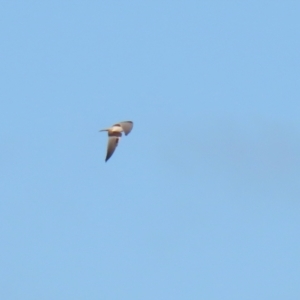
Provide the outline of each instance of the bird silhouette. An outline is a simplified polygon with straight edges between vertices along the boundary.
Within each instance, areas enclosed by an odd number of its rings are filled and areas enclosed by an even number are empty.
[[[125,135],[128,135],[131,131],[133,127],[133,122],[131,121],[125,121],[117,123],[110,127],[105,129],[99,130],[100,132],[105,131],[109,132],[108,133],[108,140],[107,153],[106,157],[105,162],[111,157],[115,150],[118,144],[123,132],[124,132]]]

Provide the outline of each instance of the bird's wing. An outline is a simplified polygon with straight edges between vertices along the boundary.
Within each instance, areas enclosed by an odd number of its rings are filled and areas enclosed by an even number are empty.
[[[106,161],[111,157],[115,150],[118,144],[120,137],[120,135],[110,135],[108,138],[107,153],[105,161]]]
[[[121,126],[126,136],[127,135],[128,135],[132,129],[133,127],[133,122],[131,121],[122,121],[124,122],[120,122],[114,125],[115,126],[119,126],[117,125]]]

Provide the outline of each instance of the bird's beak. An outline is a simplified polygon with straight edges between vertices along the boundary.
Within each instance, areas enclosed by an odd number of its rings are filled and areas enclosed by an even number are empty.
[[[108,131],[108,129],[101,129],[103,130],[99,130],[99,132]]]

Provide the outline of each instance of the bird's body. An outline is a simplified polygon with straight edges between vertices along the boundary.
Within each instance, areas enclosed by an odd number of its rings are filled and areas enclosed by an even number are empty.
[[[127,135],[129,134],[132,129],[133,125],[133,121],[124,121],[113,125],[112,127],[101,130],[99,131],[107,131],[108,133],[108,140],[107,153],[105,161],[106,161],[111,157],[115,150],[118,144],[123,132]]]
[[[121,126],[117,126],[116,125],[112,126],[112,127],[108,129],[108,133],[121,132],[123,132],[123,128]]]

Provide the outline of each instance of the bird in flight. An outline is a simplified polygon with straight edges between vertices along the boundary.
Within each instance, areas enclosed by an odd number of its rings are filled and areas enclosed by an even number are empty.
[[[123,132],[127,135],[129,134],[133,127],[133,122],[131,121],[124,121],[116,124],[115,124],[109,128],[103,129],[99,132],[106,131],[108,132],[108,140],[107,153],[106,157],[105,162],[111,157],[115,150],[121,137]]]

